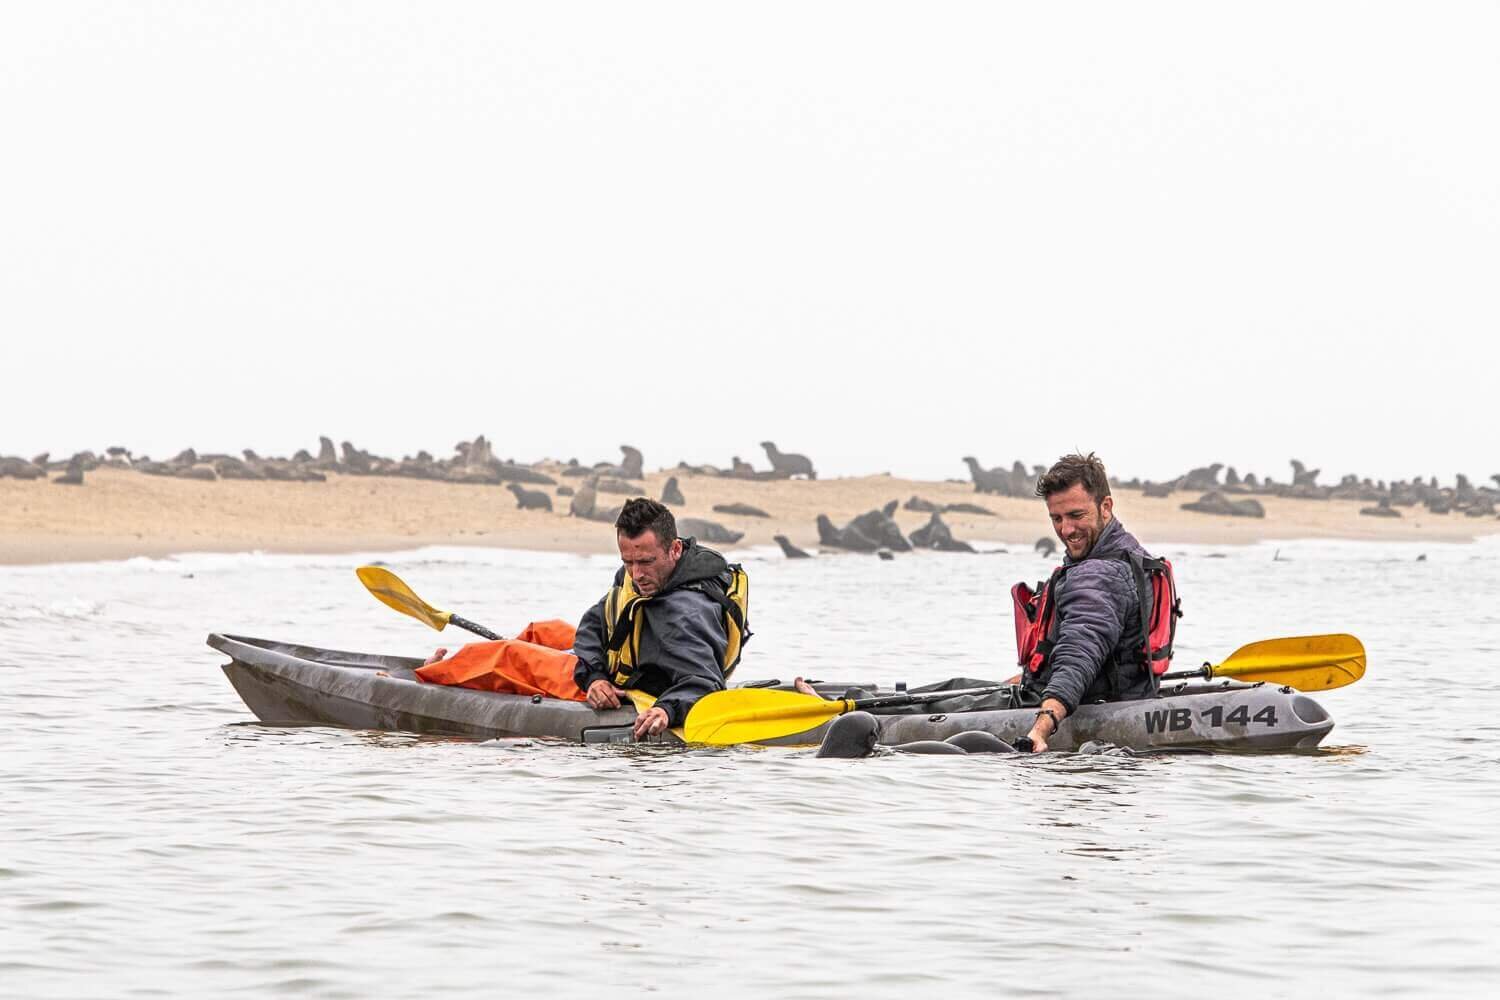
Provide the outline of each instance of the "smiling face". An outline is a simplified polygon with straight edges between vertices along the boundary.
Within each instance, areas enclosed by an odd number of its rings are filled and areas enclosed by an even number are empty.
[[[621,559],[637,590],[645,597],[652,597],[671,576],[682,554],[682,541],[676,538],[669,546],[663,546],[654,530],[646,529],[634,538],[629,538],[622,532],[617,534],[617,541]]]
[[[1087,555],[1112,517],[1112,497],[1107,496],[1097,504],[1083,484],[1079,483],[1067,489],[1048,496],[1045,500],[1055,533],[1072,559],[1082,559]]]

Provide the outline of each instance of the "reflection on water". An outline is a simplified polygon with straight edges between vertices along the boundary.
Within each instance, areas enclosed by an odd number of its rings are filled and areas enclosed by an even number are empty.
[[[1220,659],[1246,642],[1279,635],[1349,630],[1366,641],[1372,664],[1364,682],[1318,697],[1339,723],[1325,749],[1293,754],[1014,758],[883,755],[866,761],[817,760],[806,750],[572,746],[532,739],[479,742],[254,724],[201,641],[213,629],[342,648],[419,655],[453,642],[376,605],[352,578],[361,557],[208,556],[107,565],[0,569],[0,803],[0,994],[14,996],[240,992],[330,996],[638,993],[803,996],[960,994],[1243,995],[1480,993],[1500,977],[1500,861],[1496,861],[1500,545],[1406,547],[1287,543],[1231,551],[1170,547],[1189,613],[1179,634],[1183,663]],[[1045,575],[1048,564],[1029,553],[792,561],[750,552],[756,633],[740,672],[745,676],[831,676],[917,684],[955,675],[1001,676],[1009,667],[1008,583]],[[464,549],[384,556],[426,596],[503,632],[536,618],[576,615],[603,590],[614,564],[601,558]]]

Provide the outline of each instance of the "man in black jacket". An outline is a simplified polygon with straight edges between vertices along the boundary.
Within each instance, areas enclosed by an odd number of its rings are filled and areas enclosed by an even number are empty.
[[[1053,643],[1040,670],[1022,672],[1023,693],[1040,698],[1040,708],[1029,735],[1034,751],[1045,751],[1048,739],[1081,703],[1098,699],[1121,700],[1145,697],[1154,692],[1154,679],[1140,657],[1143,643],[1139,584],[1129,562],[1119,556],[1131,552],[1145,554],[1140,544],[1113,515],[1113,502],[1103,463],[1092,453],[1066,455],[1039,479],[1035,492],[1045,500],[1055,533],[1065,548],[1064,570],[1056,581],[1054,593],[1057,621]]]
[[[731,579],[731,569],[720,554],[677,536],[675,519],[665,505],[640,497],[626,503],[616,523],[618,547],[623,565],[609,594],[588,610],[578,625],[573,651],[578,660],[573,679],[595,709],[618,707],[626,688],[634,688],[656,696],[655,705],[638,717],[633,731],[637,740],[683,723],[687,713],[702,695],[725,689],[724,662],[729,642],[722,599]]]

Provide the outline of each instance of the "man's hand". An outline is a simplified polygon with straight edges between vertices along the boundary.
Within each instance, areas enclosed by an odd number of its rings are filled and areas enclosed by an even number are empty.
[[[623,689],[617,687],[607,680],[600,679],[593,682],[589,687],[586,693],[586,700],[589,706],[597,710],[620,707],[620,696],[625,693]]]
[[[668,728],[669,719],[665,710],[659,707],[652,707],[637,718],[633,731],[633,737],[637,742],[648,736],[653,736],[662,732]]]
[[[1038,714],[1028,735],[1035,753],[1045,752],[1048,748],[1048,738],[1057,731],[1052,718],[1043,714]],[[1056,698],[1046,698],[1037,711],[1049,710],[1060,723],[1068,714],[1064,705]]]
[[[441,661],[447,656],[447,649],[440,647],[430,656],[424,662],[423,666],[431,665]]]

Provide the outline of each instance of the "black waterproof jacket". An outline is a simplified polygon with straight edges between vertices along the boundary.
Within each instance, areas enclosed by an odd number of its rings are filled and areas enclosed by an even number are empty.
[[[1155,690],[1154,680],[1141,662],[1141,611],[1137,582],[1129,563],[1119,554],[1145,551],[1117,518],[1108,523],[1087,555],[1081,560],[1064,559],[1065,570],[1055,584],[1054,596],[1057,619],[1055,643],[1040,672],[1023,676],[1023,691],[1060,700],[1070,714],[1082,703],[1103,700],[1130,700],[1150,696]]]
[[[689,710],[703,695],[726,688],[721,665],[728,643],[722,606],[703,592],[681,588],[688,582],[728,575],[728,565],[718,553],[698,545],[694,539],[687,538],[681,559],[662,591],[640,606],[639,612],[644,618],[639,649],[640,672],[634,687],[657,697],[656,705],[666,710],[670,726],[681,726]],[[585,692],[595,680],[612,680],[608,663],[604,616],[604,597],[583,615],[578,626],[573,651],[578,659],[573,679]]]

